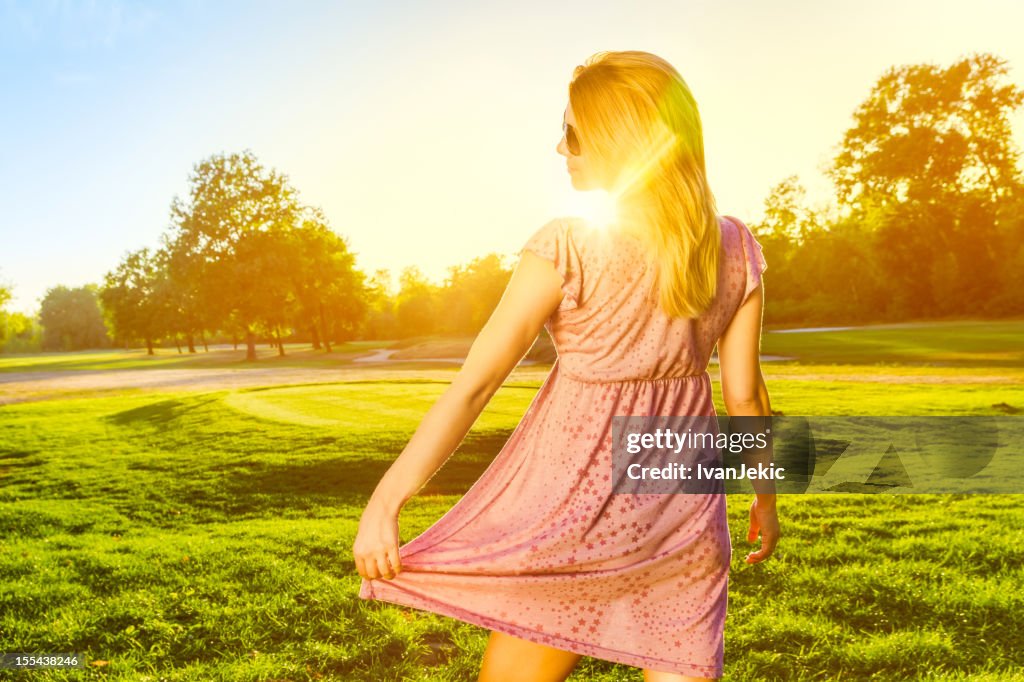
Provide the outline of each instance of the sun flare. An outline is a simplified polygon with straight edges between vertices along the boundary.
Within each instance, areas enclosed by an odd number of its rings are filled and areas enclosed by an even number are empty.
[[[574,190],[566,197],[565,208],[567,213],[582,218],[590,224],[601,229],[605,229],[616,221],[618,217],[618,209],[616,201],[609,193],[603,190],[598,189],[584,192]]]

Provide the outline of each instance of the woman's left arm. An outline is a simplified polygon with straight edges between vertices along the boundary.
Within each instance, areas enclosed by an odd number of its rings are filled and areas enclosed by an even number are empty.
[[[474,341],[463,365],[451,384],[429,410],[407,445],[376,486],[364,512],[353,550],[360,575],[372,579],[391,574],[386,559],[399,571],[396,521],[400,509],[436,472],[458,447],[493,395],[533,344],[548,318],[558,307],[563,297],[562,278],[553,263],[528,250],[523,254],[496,308]]]
[[[386,510],[397,511],[432,476],[456,449],[493,395],[536,340],[545,322],[555,310],[562,299],[561,278],[552,264],[529,251],[525,251],[493,313],[474,341],[463,365],[450,385],[426,414],[407,446],[382,478],[371,499],[383,505]]]

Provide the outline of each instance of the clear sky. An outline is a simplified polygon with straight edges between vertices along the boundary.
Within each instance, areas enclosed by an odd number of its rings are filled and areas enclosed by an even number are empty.
[[[322,207],[334,229],[347,238],[366,272],[416,265],[438,284],[449,267],[493,251],[512,255],[538,227],[554,217],[582,210],[556,149],[572,69],[596,50],[640,49],[661,55],[677,66],[696,96],[703,120],[709,177],[721,212],[756,222],[770,186],[797,173],[816,203],[826,198],[830,188],[821,171],[874,82],[889,66],[922,62],[946,65],[973,51],[989,51],[1009,60],[1013,81],[1024,84],[1024,4],[1017,1],[713,1],[555,2],[524,0],[500,4],[465,0],[350,2],[113,2],[0,2],[0,279],[14,286],[13,309],[32,313],[48,287],[98,282],[130,249],[159,246],[173,196],[185,194],[192,165],[212,154],[250,149],[265,163],[287,174],[305,202]],[[1024,116],[1013,120],[1018,146],[1024,138]]]

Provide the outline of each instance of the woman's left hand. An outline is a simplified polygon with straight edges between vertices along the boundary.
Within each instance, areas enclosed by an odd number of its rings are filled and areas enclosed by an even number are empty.
[[[366,579],[390,579],[396,576],[402,569],[399,552],[399,536],[398,513],[389,511],[371,499],[364,511],[361,518],[356,538],[353,545],[353,553],[358,574]]]

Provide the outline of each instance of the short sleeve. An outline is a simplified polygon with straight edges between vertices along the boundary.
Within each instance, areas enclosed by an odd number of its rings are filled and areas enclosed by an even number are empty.
[[[768,268],[763,255],[762,247],[748,227],[738,219],[730,216],[731,220],[735,223],[739,231],[745,263],[746,273],[746,281],[745,290],[741,302],[745,302],[752,292],[761,284],[763,272]]]
[[[559,311],[571,310],[578,307],[582,288],[582,264],[577,242],[568,221],[564,219],[554,219],[539,228],[527,241],[519,252],[520,256],[528,250],[551,262],[562,277],[563,281],[562,288],[564,296],[558,308]]]

